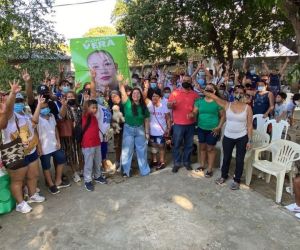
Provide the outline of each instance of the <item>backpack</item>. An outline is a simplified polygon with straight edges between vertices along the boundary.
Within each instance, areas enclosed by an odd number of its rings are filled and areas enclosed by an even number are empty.
[[[87,130],[90,125],[91,121],[91,115],[89,115],[87,119],[87,121],[83,129],[82,126],[82,117],[81,120],[78,124],[77,123],[74,129],[74,133],[75,139],[77,142],[77,143],[81,143],[83,138],[84,134]]]

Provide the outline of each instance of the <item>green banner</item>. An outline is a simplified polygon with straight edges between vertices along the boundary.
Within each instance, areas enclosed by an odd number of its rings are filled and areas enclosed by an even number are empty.
[[[130,76],[127,56],[126,35],[117,35],[115,36],[110,36],[96,37],[72,39],[70,41],[70,45],[72,60],[75,70],[75,80],[83,84],[90,81],[90,69],[93,68],[96,72],[96,89],[99,91],[104,91],[107,86],[111,90],[118,89],[118,84],[116,80],[117,71],[123,74],[124,78],[130,80]]]

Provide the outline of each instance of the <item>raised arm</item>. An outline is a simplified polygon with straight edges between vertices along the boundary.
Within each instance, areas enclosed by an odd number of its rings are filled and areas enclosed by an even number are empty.
[[[262,62],[262,66],[264,70],[265,70],[268,75],[270,72],[269,68],[265,61],[263,60]]]
[[[11,89],[9,96],[6,102],[7,114],[7,118],[8,120],[12,117],[14,109],[15,99],[16,99],[16,95],[20,90],[21,92],[21,87],[19,85],[19,81],[14,80],[13,82],[9,82]]]
[[[124,75],[118,74],[117,79],[119,84],[119,88],[121,95],[122,103],[126,103],[126,102],[128,99],[127,92],[126,94],[125,88],[125,84],[123,76]]]
[[[32,117],[32,122],[36,124],[38,124],[39,118],[41,107],[41,105],[45,102],[45,98],[42,97],[44,96],[38,96],[38,103],[34,113]]]
[[[202,93],[206,96],[212,99],[220,106],[224,109],[226,109],[226,108],[228,104],[228,102],[220,98],[214,94],[206,91],[205,90],[201,90]]]
[[[203,66],[202,62],[201,60],[197,67],[193,74],[192,74],[191,78],[194,79],[195,79],[196,76],[200,70],[201,69],[202,69],[204,65]]]
[[[245,73],[247,73],[248,69],[248,63],[247,58],[244,58],[243,64],[242,68],[243,67],[244,74]]]
[[[96,71],[94,69],[90,69],[91,83],[90,83],[91,99],[95,99],[96,97],[96,80],[95,82],[96,75]]]
[[[283,66],[281,67],[279,72],[282,77],[284,73],[290,60],[289,57],[286,57],[286,60]]]
[[[27,98],[27,102],[30,106],[31,105],[34,103],[34,97],[33,93],[32,80],[29,73],[28,73],[27,69],[24,69],[22,72],[22,79],[24,80],[25,84],[25,90]]]
[[[7,127],[7,123],[8,123],[6,106],[4,103],[0,103],[0,129],[5,129]]]

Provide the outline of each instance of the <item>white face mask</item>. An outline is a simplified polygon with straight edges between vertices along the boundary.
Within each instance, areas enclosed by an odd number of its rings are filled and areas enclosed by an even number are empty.
[[[258,86],[257,89],[259,91],[264,91],[265,88],[262,86]]]

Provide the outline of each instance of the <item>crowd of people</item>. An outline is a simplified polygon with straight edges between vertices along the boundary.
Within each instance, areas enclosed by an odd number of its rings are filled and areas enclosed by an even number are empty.
[[[286,103],[287,94],[281,90],[281,80],[288,62],[288,57],[286,63],[279,69],[270,70],[264,61],[260,73],[244,59],[243,69],[231,71],[229,65],[214,63],[214,69],[207,68],[204,61],[196,62],[190,60],[186,66],[178,66],[172,73],[167,67],[160,68],[154,65],[150,71],[133,71],[131,85],[120,73],[115,80],[119,87],[101,89],[97,88],[96,79],[99,70],[90,69],[91,81],[84,84],[79,92],[80,84],[75,83],[73,78],[64,78],[64,73],[61,67],[59,76],[47,76],[41,85],[34,90],[30,73],[23,69],[22,78],[26,85],[23,92],[18,81],[10,82],[11,90],[5,97],[0,107],[0,123],[3,144],[10,144],[20,137],[24,150],[24,163],[7,168],[11,181],[11,191],[17,203],[16,210],[22,213],[29,213],[32,209],[29,203],[42,202],[46,199],[41,195],[37,183],[39,175],[39,159],[46,185],[50,193],[55,194],[71,185],[65,170],[66,166],[70,166],[73,182],[79,182],[82,178],[86,190],[93,191],[95,183],[108,184],[102,170],[108,159],[108,146],[111,141],[114,147],[114,166],[121,171],[124,178],[132,176],[132,159],[135,154],[141,176],[149,175],[152,169],[160,170],[166,168],[166,148],[171,149],[173,163],[172,172],[177,173],[181,167],[185,167],[188,171],[203,172],[206,178],[213,177],[216,158],[216,145],[222,136],[223,152],[224,156],[221,169],[221,176],[215,180],[216,184],[224,184],[229,176],[229,168],[234,147],[236,147],[236,165],[233,180],[230,185],[231,190],[239,189],[244,167],[245,153],[252,147],[253,119],[253,115],[258,114],[279,120],[286,120],[293,124],[294,111],[300,100],[300,93],[295,93],[290,101]],[[198,138],[200,158],[197,169],[190,167],[195,134]],[[295,184],[296,203],[300,208],[300,180],[296,177]],[[152,159],[148,162],[148,147]]]

